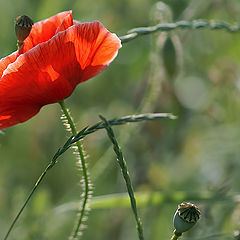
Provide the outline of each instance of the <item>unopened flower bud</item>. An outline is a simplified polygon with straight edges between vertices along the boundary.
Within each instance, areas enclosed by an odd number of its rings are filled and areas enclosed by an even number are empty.
[[[187,231],[193,227],[199,219],[201,214],[199,209],[198,208],[198,207],[191,203],[187,202],[184,202],[179,205],[178,204],[178,208],[174,216],[174,225],[176,233],[178,233],[179,234]]]
[[[32,19],[25,15],[24,15],[17,17],[15,20],[15,31],[18,41],[17,41],[19,49],[21,47],[24,41],[30,33],[33,23]]]

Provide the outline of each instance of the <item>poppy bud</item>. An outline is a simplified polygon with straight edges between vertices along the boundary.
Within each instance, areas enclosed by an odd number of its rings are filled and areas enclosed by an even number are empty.
[[[199,209],[198,208],[198,207],[191,203],[187,202],[184,202],[179,205],[178,204],[178,208],[174,216],[174,220],[173,220],[176,234],[177,233],[180,234],[187,231],[193,227],[199,219],[201,214]]]
[[[15,20],[15,31],[18,41],[17,40],[18,48],[20,48],[21,47],[24,41],[30,33],[33,23],[32,19],[25,15],[21,15],[23,16],[18,16]]]

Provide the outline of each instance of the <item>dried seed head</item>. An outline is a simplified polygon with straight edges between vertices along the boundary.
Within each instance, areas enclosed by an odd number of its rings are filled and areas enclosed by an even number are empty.
[[[15,20],[15,31],[18,41],[18,47],[20,48],[22,46],[23,42],[27,37],[30,33],[33,23],[32,19],[25,15],[24,15],[17,17]]]
[[[176,230],[177,233],[182,233],[187,231],[193,227],[199,219],[201,214],[199,209],[198,208],[198,207],[191,203],[187,202],[184,202],[179,205],[178,204],[178,208],[174,216],[174,226]]]

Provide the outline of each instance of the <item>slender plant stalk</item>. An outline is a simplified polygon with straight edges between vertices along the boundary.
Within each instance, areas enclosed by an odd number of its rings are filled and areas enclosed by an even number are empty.
[[[78,236],[83,223],[84,217],[86,217],[87,208],[87,204],[89,200],[91,187],[90,186],[90,180],[88,175],[87,164],[84,155],[82,147],[80,141],[78,141],[74,144],[76,144],[77,148],[80,158],[81,165],[83,176],[83,192],[84,190],[83,197],[82,206],[81,206],[79,214],[74,228],[72,233],[70,237],[70,239],[78,239]],[[62,102],[59,102],[62,109],[63,113],[66,118],[68,124],[69,124],[71,132],[74,137],[77,135],[77,131],[71,116],[65,105],[64,101],[60,101]]]
[[[145,121],[154,120],[158,120],[162,118],[175,119],[177,117],[170,113],[146,113],[148,114],[131,115],[120,118],[116,118],[108,121],[108,123],[112,126],[121,125],[129,123]],[[86,136],[95,132],[101,129],[105,129],[103,122],[101,121],[90,127],[86,127],[79,131],[76,136],[70,136],[69,138],[62,147],[58,149],[58,150],[52,158],[56,160],[55,161],[66,151],[74,144],[85,137]]]
[[[117,156],[117,158],[119,165],[120,165],[123,176],[126,183],[127,190],[130,198],[131,204],[132,209],[134,214],[137,225],[137,229],[139,238],[140,240],[144,240],[142,223],[138,215],[136,202],[132,185],[125,160],[124,160],[122,152],[115,137],[114,133],[110,125],[106,119],[102,116],[100,116],[103,122],[110,140],[111,140],[112,144],[113,144],[113,148]]]
[[[54,155],[51,161],[43,172],[38,179],[35,184],[24,203],[14,219],[8,230],[6,236],[5,234],[4,240],[7,240],[8,237],[20,216],[31,198],[46,175],[49,170],[56,164],[59,157],[64,153],[74,144],[85,137],[86,136],[99,130],[104,128],[102,121],[90,127],[83,128],[81,131],[79,131],[75,137],[73,135],[69,137],[69,138],[62,147],[58,149],[58,150]],[[113,126],[126,124],[129,123],[145,121],[154,120],[158,120],[161,118],[175,119],[176,117],[173,115],[169,113],[149,113],[147,114],[131,115],[120,118],[116,118],[109,121],[108,123]]]
[[[42,173],[38,179],[35,184],[25,201],[23,205],[17,214],[9,228],[4,238],[4,240],[7,240],[8,237],[17,221],[25,208],[32,196],[38,187],[39,185],[42,181],[44,177],[48,171],[49,170],[53,167],[54,163],[52,161],[46,168],[43,173]]]
[[[217,22],[212,20],[208,21],[202,20],[194,20],[192,21],[181,21],[170,23],[161,23],[154,26],[146,27],[141,27],[132,29],[128,31],[128,34],[120,37],[121,42],[124,43],[131,41],[140,36],[151,34],[158,31],[170,31],[178,29],[201,29],[206,28],[212,30],[225,30],[231,33],[236,33],[240,31],[240,27],[236,25],[232,25],[228,23],[224,22]]]

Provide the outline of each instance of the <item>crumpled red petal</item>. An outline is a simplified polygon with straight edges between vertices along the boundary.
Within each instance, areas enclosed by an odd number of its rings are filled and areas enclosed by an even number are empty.
[[[20,53],[24,53],[28,51],[32,48],[41,43],[47,41],[54,36],[57,32],[65,30],[69,27],[73,25],[72,12],[73,11],[66,11],[60,13],[45,20],[38,22],[34,24],[29,35],[25,40],[23,45],[20,50]]]
[[[8,127],[27,120],[36,114],[43,105],[58,102],[71,95],[77,84],[94,76],[100,72],[113,60],[121,46],[121,42],[115,34],[111,34],[100,22],[93,22],[91,23],[76,24],[64,31],[61,31],[48,41],[37,45],[29,51],[19,56],[16,61],[9,65],[5,70],[0,81],[0,129]]]

